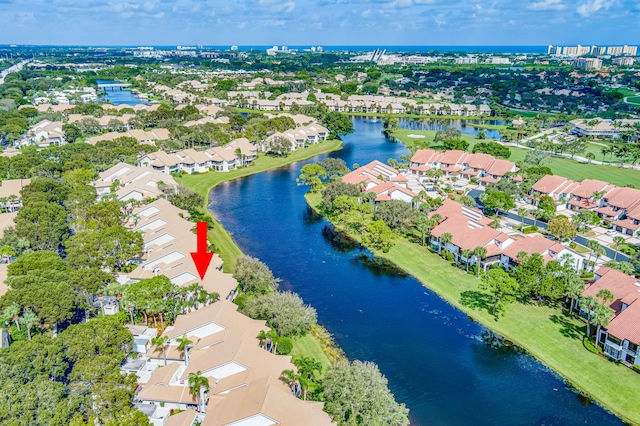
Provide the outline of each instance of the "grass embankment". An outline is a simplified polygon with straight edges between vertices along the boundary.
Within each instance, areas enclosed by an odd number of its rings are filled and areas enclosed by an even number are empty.
[[[223,267],[225,272],[233,272],[236,259],[243,255],[241,250],[233,241],[231,236],[210,213],[207,207],[209,200],[208,196],[211,189],[221,183],[284,166],[291,163],[308,159],[317,155],[334,151],[340,149],[342,142],[338,140],[330,140],[297,150],[284,157],[269,156],[262,154],[254,161],[253,165],[228,172],[211,172],[187,175],[177,178],[179,182],[192,189],[204,197],[204,203],[200,210],[213,219],[214,225],[207,235],[224,262]]]
[[[283,166],[319,155],[340,149],[343,141],[337,140],[329,140],[306,148],[297,150],[284,157],[275,157],[264,155],[260,155],[251,166],[228,172],[210,172],[199,174],[185,175],[177,179],[181,183],[197,192],[204,197],[204,204],[199,210],[213,219],[214,223],[213,229],[208,232],[208,239],[211,241],[222,259],[225,272],[233,273],[236,259],[244,255],[229,234],[208,210],[209,194],[212,188],[221,183]],[[321,372],[325,373],[332,361],[336,361],[342,355],[342,351],[335,345],[329,333],[321,326],[315,325],[310,332],[304,336],[295,338],[291,356],[308,356],[320,362],[323,368]]]
[[[640,407],[636,401],[640,391],[640,376],[625,366],[611,362],[586,350],[581,342],[587,326],[576,319],[564,315],[560,308],[533,303],[509,305],[504,316],[497,319],[491,314],[492,300],[490,293],[478,290],[478,279],[451,265],[439,256],[401,237],[388,253],[375,252],[376,256],[389,260],[453,305],[468,314],[471,318],[490,328],[525,350],[562,376],[583,393],[591,397],[627,422],[640,425]],[[307,201],[318,213],[321,200],[320,194],[306,194]]]
[[[508,128],[510,127],[506,125],[496,125],[480,123],[481,124],[475,123],[468,123],[467,125],[478,129],[493,130],[504,130]]]
[[[563,176],[576,181],[581,181],[587,178],[603,180],[619,186],[624,186],[628,184],[632,184],[636,187],[640,187],[640,171],[612,166],[583,163],[569,158],[557,157],[553,157],[552,161],[547,164],[552,170],[557,175]],[[425,141],[430,143],[430,148],[437,149],[443,148],[432,144],[435,137],[436,131],[432,130],[418,130],[398,129],[390,132],[391,136],[399,140],[413,151],[420,145],[421,141]],[[517,147],[509,146],[511,153],[510,160],[515,162],[524,161],[525,157],[529,150]],[[462,138],[469,143],[469,151],[476,144],[483,141],[463,134]],[[408,136],[410,134],[426,136],[423,138],[412,138]]]

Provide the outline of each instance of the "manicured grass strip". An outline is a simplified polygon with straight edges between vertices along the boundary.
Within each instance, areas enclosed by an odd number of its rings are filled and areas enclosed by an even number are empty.
[[[576,181],[581,181],[586,178],[603,180],[619,186],[624,186],[630,184],[637,188],[640,188],[640,171],[613,166],[584,163],[569,158],[557,157],[553,157],[552,161],[547,164],[552,170],[555,175],[563,176]],[[432,145],[436,132],[433,130],[420,130],[398,129],[390,132],[392,136],[398,139],[408,147],[413,150],[423,141],[430,142],[430,148],[438,149],[442,147]],[[510,160],[515,162],[524,161],[525,157],[529,150],[521,148],[510,146],[511,154]],[[470,136],[462,134],[462,138],[469,143],[469,151],[471,151],[474,145],[482,141]],[[408,136],[409,134],[420,135],[424,135],[426,138],[412,138]],[[595,152],[599,152],[599,147]],[[602,158],[602,153],[598,155]]]
[[[444,299],[467,314],[472,318],[490,328],[527,351],[533,356],[558,373],[585,394],[591,397],[627,422],[640,424],[640,406],[637,399],[640,394],[640,376],[625,366],[611,362],[585,350],[581,342],[587,326],[574,318],[565,316],[559,308],[535,304],[513,304],[508,306],[505,315],[496,320],[491,313],[492,298],[490,294],[478,289],[478,279],[453,266],[425,248],[400,238],[389,253],[374,252],[376,256],[387,259],[396,264],[400,269],[413,276]],[[307,194],[308,203],[317,210],[321,200],[319,194]]]
[[[481,124],[471,123],[467,123],[468,126],[480,129],[493,130],[503,130],[508,128],[508,126],[504,125]]]
[[[293,340],[293,349],[290,355],[294,357],[301,357],[303,356],[310,357],[320,362],[322,366],[322,377],[331,364],[328,358],[323,351],[318,341],[310,334],[305,334],[307,335],[295,337]]]
[[[208,210],[209,194],[212,188],[221,183],[264,171],[281,167],[291,163],[304,160],[325,153],[340,149],[343,141],[337,140],[328,140],[321,143],[312,145],[306,148],[297,150],[284,157],[277,157],[260,154],[251,166],[227,172],[211,172],[187,175],[177,178],[177,181],[194,190],[204,197],[204,204],[200,210],[211,217],[214,222],[214,228],[208,232],[209,240],[213,242],[215,248],[224,262],[224,272],[233,272],[236,259],[243,256],[242,251],[234,242],[231,236],[213,216]]]

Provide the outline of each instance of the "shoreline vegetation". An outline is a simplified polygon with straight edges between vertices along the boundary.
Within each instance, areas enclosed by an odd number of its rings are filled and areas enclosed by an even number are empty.
[[[371,249],[375,256],[391,262],[398,269],[414,277],[423,285],[482,325],[488,328],[523,350],[561,376],[568,385],[630,424],[640,424],[640,410],[635,399],[629,395],[640,395],[640,378],[637,373],[623,365],[614,363],[584,349],[582,337],[587,325],[572,316],[566,316],[558,306],[549,306],[533,302],[510,307],[503,316],[498,319],[491,313],[491,294],[478,289],[479,279],[459,269],[426,248],[399,237],[392,248],[386,253]],[[358,235],[334,223],[321,204],[322,196],[318,193],[307,192],[305,198],[312,209],[325,218],[339,231],[358,242],[362,243]]]
[[[175,179],[203,196],[204,202],[199,211],[213,222],[213,226],[208,233],[208,239],[223,261],[223,268],[225,272],[230,273],[234,271],[236,260],[244,255],[241,250],[235,243],[231,234],[222,226],[208,209],[210,190],[222,183],[262,172],[279,168],[323,154],[332,152],[342,148],[342,140],[336,139],[334,140],[327,140],[303,149],[299,149],[286,156],[269,156],[263,153],[256,159],[253,165],[227,172],[211,172],[199,174],[184,175]],[[323,366],[323,372],[327,372],[327,367],[340,361],[346,359],[342,350],[335,343],[330,333],[321,325],[315,324],[307,335],[295,337],[292,355],[307,356],[317,360]]]

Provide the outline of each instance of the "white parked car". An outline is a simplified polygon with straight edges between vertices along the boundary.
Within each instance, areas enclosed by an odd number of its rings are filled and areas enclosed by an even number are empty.
[[[606,234],[609,235],[615,235],[617,233],[615,229],[610,229],[606,231]]]

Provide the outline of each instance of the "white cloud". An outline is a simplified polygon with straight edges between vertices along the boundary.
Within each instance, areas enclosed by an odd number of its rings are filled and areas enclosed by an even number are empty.
[[[615,1],[613,0],[591,0],[586,3],[581,5],[577,8],[577,12],[583,17],[587,17],[598,11],[602,9],[608,10],[612,6]]]
[[[437,26],[440,27],[446,24],[446,22],[444,14],[441,13],[441,14],[436,15],[434,19]]]
[[[361,17],[366,18],[370,16],[371,14],[371,9],[367,9],[363,11],[360,14]]]
[[[531,10],[562,10],[566,9],[566,5],[560,0],[543,0],[531,3],[527,8]]]
[[[423,5],[436,3],[439,0],[393,0],[393,1],[383,6],[390,9],[407,8],[416,5]]]

